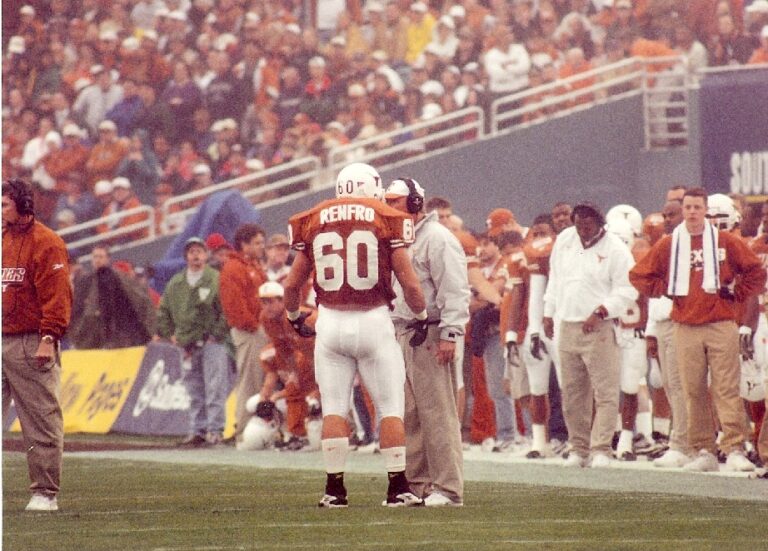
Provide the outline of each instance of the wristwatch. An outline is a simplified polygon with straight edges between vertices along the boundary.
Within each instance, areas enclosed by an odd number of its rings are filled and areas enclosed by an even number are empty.
[[[41,341],[46,343],[48,344],[52,344],[55,342],[55,338],[51,335],[44,335],[41,337]]]

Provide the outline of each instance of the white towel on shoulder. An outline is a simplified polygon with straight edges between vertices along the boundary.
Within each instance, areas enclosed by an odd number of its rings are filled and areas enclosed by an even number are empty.
[[[672,296],[687,296],[689,291],[691,260],[691,236],[683,222],[673,230],[672,240],[669,277],[667,295]],[[703,236],[703,288],[706,293],[713,294],[718,292],[720,285],[718,253],[718,230],[706,221]]]

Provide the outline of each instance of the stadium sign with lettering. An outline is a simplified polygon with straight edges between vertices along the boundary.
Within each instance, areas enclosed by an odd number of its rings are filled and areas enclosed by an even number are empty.
[[[746,69],[706,74],[701,82],[700,95],[700,120],[702,184],[708,191],[727,193],[734,192],[749,195],[768,195],[768,109],[765,102],[768,97],[768,68],[757,69]]]

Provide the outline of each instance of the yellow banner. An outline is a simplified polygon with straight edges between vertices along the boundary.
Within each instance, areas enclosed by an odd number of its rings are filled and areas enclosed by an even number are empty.
[[[145,346],[112,350],[71,350],[62,353],[62,379],[60,400],[63,412],[64,428],[65,433],[79,432],[98,433],[108,433],[121,410],[134,383],[144,355]],[[11,427],[11,431],[20,431],[18,418]]]

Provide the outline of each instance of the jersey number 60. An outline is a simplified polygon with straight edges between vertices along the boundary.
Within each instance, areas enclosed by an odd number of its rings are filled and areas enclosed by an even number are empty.
[[[338,291],[345,282],[353,289],[361,291],[373,288],[378,281],[378,242],[376,236],[370,230],[354,230],[345,240],[338,232],[326,232],[318,234],[313,241],[313,252],[315,263],[317,284],[325,291]],[[365,255],[360,255],[361,248],[365,249]],[[365,264],[361,265],[364,260]]]

